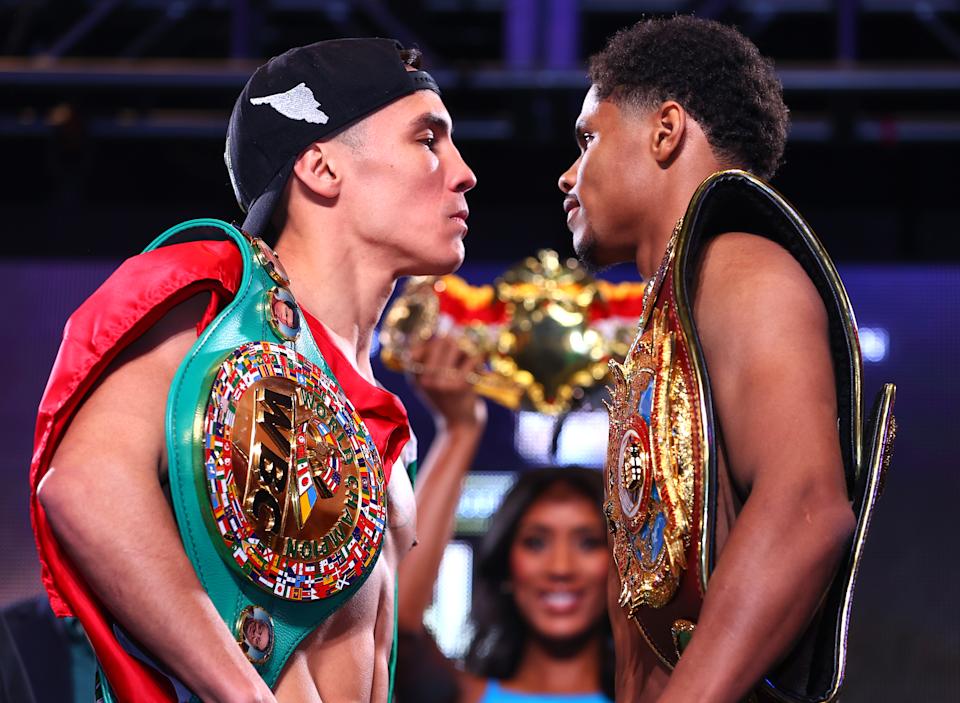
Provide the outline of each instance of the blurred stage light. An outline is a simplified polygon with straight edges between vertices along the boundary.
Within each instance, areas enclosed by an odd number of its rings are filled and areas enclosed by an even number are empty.
[[[884,328],[878,327],[861,327],[859,330],[861,349],[864,361],[868,363],[878,363],[887,359],[890,339],[888,331]]]
[[[522,411],[517,414],[517,423],[514,437],[515,447],[518,453],[527,461],[533,464],[547,465],[553,462],[550,456],[550,446],[557,418],[534,412]]]
[[[468,616],[472,599],[472,573],[473,551],[470,545],[464,542],[453,541],[446,547],[434,589],[434,599],[424,616],[424,624],[433,634],[439,648],[449,658],[459,658],[464,655],[472,633],[468,620]]]
[[[605,461],[608,432],[608,414],[603,410],[572,412],[567,418],[559,435],[557,455],[557,464],[568,465],[574,464],[592,467],[601,467]]]
[[[603,465],[606,453],[608,416],[604,410],[571,412],[565,419],[558,438],[556,458],[551,456],[551,444],[556,427],[557,418],[531,412],[520,412],[517,417],[515,437],[515,448],[524,459],[533,464],[567,466],[573,464],[599,468]]]
[[[456,512],[456,533],[460,535],[481,535],[486,532],[490,517],[498,508],[505,494],[515,481],[515,474],[511,472],[483,472],[469,474],[466,478]]]

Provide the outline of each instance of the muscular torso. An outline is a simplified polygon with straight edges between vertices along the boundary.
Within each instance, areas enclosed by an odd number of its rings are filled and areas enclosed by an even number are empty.
[[[179,306],[120,355],[82,404],[55,453],[47,480],[39,493],[55,532],[101,599],[130,633],[201,697],[212,700],[234,698],[233,693],[263,685],[210,603],[184,554],[171,509],[161,487],[167,483],[164,419],[168,389],[178,366],[196,339],[195,325],[207,301],[196,298]],[[275,687],[277,700],[286,703],[329,701],[386,701],[394,614],[395,582],[398,562],[414,541],[415,502],[405,468],[394,465],[388,489],[388,528],[375,570],[353,597],[301,643],[288,662]],[[151,537],[147,550],[138,536],[115,525],[140,523]],[[132,574],[125,582],[117,582],[117,573]],[[152,564],[149,573],[141,568],[144,560]]]
[[[846,492],[837,427],[836,391],[824,304],[806,273],[787,251],[766,239],[743,233],[729,233],[714,238],[703,251],[693,298],[693,310],[712,386],[717,435],[720,439],[716,538],[717,560],[691,642],[672,675],[659,665],[635,624],[627,620],[616,601],[619,584],[614,574],[608,590],[617,651],[618,701],[739,701],[772,665],[789,650],[814,613],[852,529],[852,515]]]
[[[381,553],[371,574],[355,595],[303,640],[289,658],[274,687],[278,703],[369,702],[386,701],[389,687],[389,662],[393,643],[396,576],[399,562],[414,543],[416,510],[413,490],[405,467],[399,460],[392,470],[387,490],[388,524]],[[164,449],[159,478],[166,484],[166,453]]]
[[[636,623],[627,619],[619,604],[620,580],[613,564],[608,579],[608,608],[613,626],[617,656],[616,663],[617,700],[641,703],[655,703],[669,680],[670,672],[658,658],[644,639]],[[718,457],[718,490],[716,534],[717,549],[720,554],[734,523],[742,501],[737,496],[722,447]],[[620,656],[624,652],[630,652],[630,656]]]
[[[275,687],[276,698],[282,703],[311,703],[349,701],[385,701],[388,695],[389,677],[389,662],[393,639],[396,577],[398,562],[413,544],[415,507],[412,488],[404,468],[399,463],[394,467],[388,489],[388,528],[382,552],[371,575],[353,598],[305,639],[290,658]]]

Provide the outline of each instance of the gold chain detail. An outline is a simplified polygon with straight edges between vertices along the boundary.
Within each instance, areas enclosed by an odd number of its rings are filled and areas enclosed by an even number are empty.
[[[681,216],[677,221],[666,247],[662,261],[654,277],[650,279],[644,290],[641,315],[638,321],[638,329],[642,332],[646,327],[649,317],[667,271],[672,261],[676,242],[682,227],[684,218]]]

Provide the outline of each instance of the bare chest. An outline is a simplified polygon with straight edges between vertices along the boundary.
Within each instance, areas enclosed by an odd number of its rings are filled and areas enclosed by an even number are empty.
[[[410,549],[415,533],[415,506],[412,488],[403,468],[396,466],[388,488],[388,526],[380,556],[372,572],[362,587],[346,603],[305,639],[291,657],[275,688],[279,703],[318,703],[322,701],[368,701],[379,703],[386,701],[389,688],[389,663],[393,639],[397,568],[400,558]]]

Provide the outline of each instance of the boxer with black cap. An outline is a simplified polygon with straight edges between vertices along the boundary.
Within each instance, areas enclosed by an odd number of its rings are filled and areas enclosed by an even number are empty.
[[[396,42],[384,39],[341,39],[290,50],[258,69],[248,82],[236,103],[228,128],[225,158],[237,201],[246,213],[243,229],[260,236],[266,232],[297,158],[310,142],[331,139],[364,117],[393,101],[420,90],[429,90],[439,95],[439,88],[429,74],[399,60]],[[416,57],[415,52],[404,52],[407,57]]]
[[[257,69],[241,94],[230,118],[225,156],[232,186],[247,219],[231,241],[198,241],[158,246],[126,262],[72,317],[41,406],[31,478],[33,515],[45,585],[56,613],[79,617],[96,651],[110,700],[163,701],[383,701],[388,700],[397,562],[414,542],[414,500],[401,452],[410,434],[400,402],[377,386],[369,363],[372,333],[400,275],[450,273],[462,263],[467,211],[465,195],[477,182],[451,140],[452,124],[433,78],[419,69],[419,55],[388,39],[342,39],[292,49]],[[250,601],[236,620],[225,615],[211,569],[237,566],[217,559],[200,566],[192,542],[205,539],[203,528],[185,530],[173,450],[210,436],[172,431],[179,399],[205,394],[187,384],[192,361],[202,356],[204,342],[234,322],[240,331],[258,319],[253,354],[289,347],[291,360],[320,350],[314,366],[333,379],[356,412],[336,417],[375,445],[362,477],[365,492],[376,477],[369,464],[382,462],[383,496],[374,520],[334,534],[351,541],[347,565],[335,580],[292,568],[317,558],[325,542],[276,537],[291,570],[272,571],[248,559],[221,580],[234,584],[238,606]],[[283,645],[292,641],[284,626],[306,591],[305,583],[337,606],[283,654]],[[226,524],[246,520],[272,535],[279,528],[257,494],[250,512],[245,497],[212,514]],[[238,255],[237,240],[253,251],[271,296],[239,302],[249,285],[251,254]],[[356,455],[339,447],[339,463],[326,464],[332,449],[319,444],[308,453],[309,467],[357,465]],[[272,580],[273,594],[235,575],[252,571]],[[276,300],[297,306],[302,314],[270,319]],[[281,479],[280,468],[261,462],[258,481]],[[348,481],[335,472],[324,477],[333,495]],[[241,647],[254,628],[266,648]],[[295,515],[314,505],[302,490]],[[284,414],[275,400],[269,400],[273,423]],[[274,427],[269,442],[294,440]],[[239,438],[233,437],[236,462],[242,455]],[[283,526],[294,520],[285,503]],[[293,482],[283,489],[297,501]],[[202,467],[194,491],[207,478]]]

